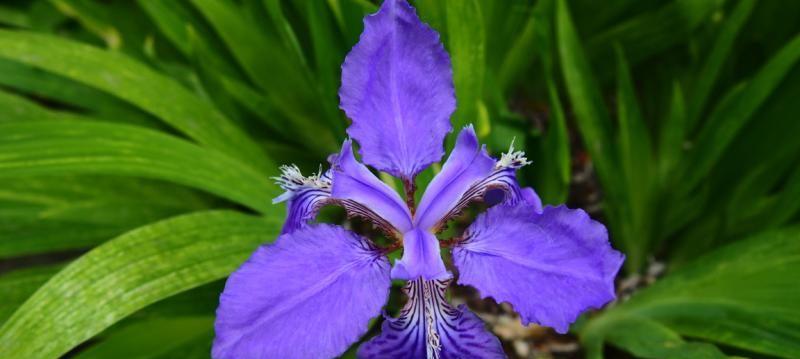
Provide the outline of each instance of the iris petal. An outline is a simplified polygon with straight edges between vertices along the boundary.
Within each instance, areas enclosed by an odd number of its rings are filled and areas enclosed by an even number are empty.
[[[353,123],[346,132],[360,143],[363,161],[373,167],[408,181],[432,163],[439,161],[444,153],[443,146],[444,136],[453,129],[448,120],[455,108],[455,97],[450,60],[435,31],[420,21],[414,9],[404,0],[385,0],[378,12],[365,18],[363,32],[358,42],[347,56],[342,66],[342,85],[339,93],[341,106]]]
[[[352,151],[350,140],[344,142],[341,152],[334,161],[332,193],[332,197],[341,203],[350,213],[366,217],[389,231],[392,227],[401,233],[411,229],[411,216],[407,206],[395,191],[379,179],[365,166],[356,160]]]
[[[218,307],[212,356],[216,358],[286,358],[337,357],[367,331],[370,319],[377,315],[387,299],[390,285],[388,261],[364,239],[340,227],[320,224],[301,228],[289,234],[282,235],[275,244],[261,247],[228,279]]]
[[[436,237],[431,233],[417,228],[408,232],[403,235],[403,254],[401,259],[396,261],[391,273],[392,278],[410,280],[421,277],[427,280],[449,278],[451,275],[446,269],[441,257],[439,242]]]
[[[520,202],[526,202],[537,205],[541,209],[541,202],[533,189],[519,187],[516,178],[516,170],[529,163],[522,152],[514,151],[513,147],[498,160],[491,158],[480,144],[472,127],[467,125],[460,133],[455,146],[439,174],[431,181],[422,198],[413,222],[419,227],[436,230],[448,220],[457,214],[473,201],[482,200],[488,195],[493,198],[499,192],[503,194],[501,202],[505,204],[514,204]]]
[[[483,322],[463,305],[455,308],[448,303],[445,297],[445,292],[450,280],[439,280],[429,281],[418,279],[407,283],[404,289],[409,299],[397,318],[386,317],[380,334],[362,345],[358,350],[357,357],[361,359],[404,359],[409,358],[478,359],[506,358],[498,339],[486,330]]]
[[[580,209],[574,210],[563,207],[545,207],[540,214],[533,206],[521,204],[514,206],[501,205],[493,207],[478,217],[465,233],[465,241],[453,248],[453,260],[459,271],[459,283],[476,287],[484,297],[492,297],[499,302],[509,302],[521,316],[524,325],[532,322],[552,327],[559,333],[565,333],[570,323],[574,322],[580,313],[590,308],[599,308],[615,298],[614,279],[625,257],[610,246],[606,229],[603,225],[590,219],[588,215]]]
[[[467,126],[459,134],[454,149],[443,166],[441,171],[429,184],[421,200],[414,219],[415,224],[419,227],[429,229],[435,225],[449,212],[457,205],[465,193],[475,183],[491,174],[495,166],[495,160],[489,156],[484,147],[480,145],[476,134],[472,126]]]

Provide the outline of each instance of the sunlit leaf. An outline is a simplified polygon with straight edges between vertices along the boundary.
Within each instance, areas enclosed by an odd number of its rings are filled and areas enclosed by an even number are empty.
[[[47,35],[16,31],[2,30],[0,34],[0,57],[6,58],[50,71],[111,93],[132,103],[158,117],[195,140],[224,152],[248,161],[258,168],[265,169],[270,167],[264,153],[243,133],[209,104],[188,91],[173,80],[158,73],[130,58],[119,53],[104,51],[97,48]]]
[[[19,269],[0,275],[0,292],[4,293],[0,300],[0,325],[32,294],[44,283],[62,268],[61,264]]]
[[[52,278],[22,305],[0,330],[0,357],[35,357],[46,358],[57,357],[135,311],[158,300],[225,276],[241,264],[258,245],[274,239],[280,228],[280,218],[263,219],[232,212],[203,212],[174,218],[135,230],[105,243],[73,262]]]
[[[800,269],[800,228],[795,227],[776,231],[766,232],[735,243],[696,260],[675,273],[668,274],[663,280],[633,296],[630,300],[617,306],[588,324],[582,331],[585,337],[602,336],[604,321],[614,321],[619,318],[630,317],[650,319],[659,322],[671,330],[686,336],[700,338],[751,351],[789,358],[800,356],[800,314],[800,288],[796,284],[795,275]],[[642,335],[648,335],[647,331],[641,331]]]
[[[179,214],[210,207],[209,199],[183,187],[162,182],[113,177],[67,176],[7,178],[0,180],[0,259],[53,251],[62,251],[91,247],[136,227]]]
[[[209,316],[181,317],[158,319],[149,319],[131,324],[112,333],[101,342],[75,356],[76,359],[103,359],[116,356],[122,353],[129,357],[155,358],[165,354],[177,355],[176,351],[186,344],[193,344],[198,340],[207,339],[213,331],[214,318]]]
[[[165,180],[204,190],[264,212],[272,208],[271,201],[280,191],[268,178],[249,166],[218,152],[205,149],[175,137],[152,131],[129,126],[74,121],[68,122],[39,121],[27,123],[0,123],[0,178],[41,175],[94,174],[124,175]]]
[[[450,54],[453,68],[453,79],[456,88],[457,108],[451,119],[455,133],[469,123],[475,123],[478,137],[486,137],[490,129],[476,122],[483,93],[485,70],[486,41],[485,26],[480,2],[476,0],[466,0],[446,3],[447,28],[448,38],[447,48]],[[447,142],[452,145],[456,138],[451,135]]]

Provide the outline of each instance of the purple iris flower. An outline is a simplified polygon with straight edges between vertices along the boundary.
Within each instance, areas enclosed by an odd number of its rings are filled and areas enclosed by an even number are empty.
[[[287,191],[274,202],[287,202],[288,214],[282,233],[274,244],[262,246],[228,280],[218,306],[212,354],[214,358],[326,358],[339,356],[366,332],[371,319],[377,316],[387,301],[392,279],[406,280],[407,303],[396,318],[386,316],[379,335],[363,343],[358,351],[359,358],[505,358],[499,340],[485,329],[483,322],[464,306],[452,307],[445,298],[446,289],[453,276],[440,257],[441,245],[449,246],[460,284],[475,286],[483,296],[512,304],[524,324],[538,323],[564,334],[582,311],[598,308],[615,298],[613,281],[625,257],[610,246],[606,229],[583,211],[559,207],[543,207],[534,190],[518,186],[515,171],[528,163],[523,153],[512,149],[496,160],[481,146],[471,125],[461,130],[452,152],[415,207],[413,199],[415,175],[444,156],[443,140],[452,129],[448,119],[456,107],[450,60],[435,31],[421,21],[406,0],[386,0],[378,12],[365,18],[365,31],[342,65],[341,107],[352,121],[347,133],[359,143],[362,162],[401,179],[406,190],[406,201],[354,157],[351,140],[345,140],[340,153],[330,156],[331,169],[305,178],[295,166],[284,166],[278,182]],[[342,206],[350,215],[369,219],[398,245],[382,249],[366,238],[339,226],[311,223],[321,207],[330,204]],[[447,222],[472,202],[500,195],[502,199],[484,213],[458,238],[441,241],[435,236]],[[402,248],[402,258],[390,265],[386,252]]]

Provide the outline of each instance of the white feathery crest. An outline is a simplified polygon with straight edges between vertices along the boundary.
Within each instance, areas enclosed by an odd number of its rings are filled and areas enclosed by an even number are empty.
[[[309,176],[303,176],[298,166],[293,165],[284,165],[280,166],[281,176],[272,177],[276,184],[286,191],[285,193],[273,200],[273,204],[285,201],[292,197],[295,192],[302,188],[313,188],[326,190],[330,190],[331,186],[331,179],[327,173],[323,173],[321,164],[318,172],[314,173]]]
[[[533,163],[525,157],[525,153],[522,151],[515,151],[514,144],[515,138],[513,138],[510,145],[508,152],[502,154],[500,160],[496,162],[495,169],[497,170],[509,168],[518,169],[524,166]]]

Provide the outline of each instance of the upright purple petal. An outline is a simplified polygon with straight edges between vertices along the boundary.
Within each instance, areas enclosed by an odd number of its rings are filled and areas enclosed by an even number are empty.
[[[447,270],[441,258],[439,242],[437,238],[431,233],[418,228],[412,230],[403,234],[403,253],[401,259],[396,261],[391,273],[392,279],[398,279],[413,280],[421,277],[427,280],[451,278],[451,274]]]
[[[484,297],[493,297],[497,302],[509,302],[521,316],[524,325],[532,322],[552,327],[559,333],[565,333],[581,313],[589,308],[599,308],[615,298],[614,279],[625,257],[610,246],[606,229],[603,225],[593,220],[581,209],[574,210],[563,207],[546,207],[538,214],[532,206],[522,204],[515,206],[500,205],[493,207],[477,218],[464,234],[465,241],[453,249],[454,263],[459,270],[459,283],[476,287]]]
[[[450,60],[435,31],[420,21],[414,9],[404,0],[385,0],[378,12],[365,18],[364,29],[359,41],[347,56],[342,67],[342,84],[339,94],[341,107],[353,122],[346,132],[360,143],[362,160],[367,164],[408,181],[432,163],[439,161],[443,155],[443,139],[452,128],[448,120],[455,108],[455,97]]]
[[[445,292],[450,280],[427,281],[418,279],[407,283],[404,289],[409,299],[397,318],[386,317],[380,334],[362,345],[356,356],[361,359],[396,359],[419,358],[464,359],[483,359],[506,358],[498,339],[486,330],[483,322],[463,305],[455,308],[448,303],[445,297]]]
[[[498,160],[491,158],[480,144],[472,127],[467,125],[460,133],[455,146],[439,174],[431,181],[422,198],[414,219],[415,226],[435,230],[450,218],[457,214],[472,201],[481,200],[488,194],[492,197],[497,197],[498,192],[504,194],[500,203],[513,204],[522,201],[542,204],[532,189],[521,190],[516,179],[516,170],[529,163],[522,152],[514,151],[513,147]]]
[[[289,234],[282,235],[275,244],[261,247],[229,278],[220,299],[215,326],[216,335],[211,353],[214,358],[309,358],[338,356],[367,331],[370,319],[377,315],[387,299],[390,286],[389,262],[364,239],[340,227],[323,224],[301,228]]]
[[[330,171],[313,175],[306,177],[301,174],[297,166],[281,166],[282,175],[275,178],[277,182],[285,191],[282,195],[273,200],[273,204],[287,201],[287,217],[281,232],[283,234],[289,233],[304,226],[311,220],[315,218],[320,209],[325,205],[332,202],[331,196],[331,189],[332,183]]]
[[[332,197],[338,201],[352,214],[356,214],[371,219],[377,224],[383,227],[387,227],[385,222],[391,225],[387,230],[393,229],[400,233],[411,229],[411,216],[407,206],[395,191],[379,179],[365,166],[355,159],[351,146],[351,141],[344,141],[341,153],[335,159],[333,171]]]
[[[481,146],[471,125],[464,128],[459,134],[454,148],[439,174],[430,182],[421,200],[414,219],[415,225],[422,228],[429,229],[436,225],[442,218],[456,206],[464,194],[472,184],[486,177],[493,171],[496,161],[488,155],[484,146]]]

